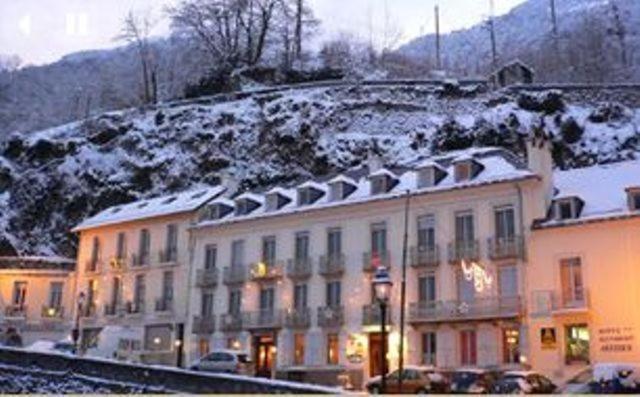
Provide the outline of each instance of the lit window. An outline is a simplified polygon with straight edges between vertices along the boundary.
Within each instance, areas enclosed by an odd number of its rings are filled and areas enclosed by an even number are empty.
[[[338,334],[327,334],[327,365],[338,365],[339,361],[339,339]]]
[[[590,339],[589,330],[586,324],[572,324],[565,327],[566,342],[565,363],[570,364],[579,362],[588,363],[590,359],[589,344]]]
[[[294,334],[294,365],[304,365],[305,347],[305,334]]]

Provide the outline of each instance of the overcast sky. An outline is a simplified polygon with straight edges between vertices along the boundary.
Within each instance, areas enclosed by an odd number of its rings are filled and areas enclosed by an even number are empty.
[[[164,5],[177,3],[181,0],[0,0],[0,54],[17,54],[25,63],[40,64],[54,61],[66,54],[82,50],[113,47],[118,44],[113,41],[120,28],[123,16],[131,9],[138,10],[152,9],[160,17]],[[471,26],[489,14],[489,0],[309,0],[315,9],[316,16],[322,20],[322,37],[329,37],[340,32],[348,32],[367,39],[372,24],[377,36],[381,36],[386,24],[388,31],[401,31],[403,43],[423,33],[434,32],[433,6],[439,1],[441,10],[441,28],[444,32]],[[497,14],[504,13],[526,0],[494,0]],[[157,29],[157,34],[166,34],[169,24],[164,20]],[[389,17],[385,18],[385,7]]]

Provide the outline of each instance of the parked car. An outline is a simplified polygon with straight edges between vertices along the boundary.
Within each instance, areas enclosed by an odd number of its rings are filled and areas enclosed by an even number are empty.
[[[490,391],[493,394],[551,394],[557,389],[556,385],[550,380],[537,372],[531,371],[507,371],[493,384]]]
[[[561,389],[561,394],[586,394],[590,393],[591,385],[593,378],[593,370],[590,366],[581,370],[576,374],[571,377],[564,385]]]
[[[74,344],[67,340],[56,341],[46,340],[38,340],[27,347],[26,346],[26,350],[38,352],[55,352],[68,354],[73,355],[76,349]]]
[[[498,379],[498,374],[497,372],[479,368],[467,368],[453,371],[451,377],[451,383],[450,392],[457,394],[484,394],[489,392],[493,384]]]
[[[433,373],[430,367],[407,366],[403,369],[402,388],[400,389],[398,384],[400,372],[398,369],[389,373],[386,377],[386,387],[383,394],[426,394],[431,392],[431,377]],[[376,376],[369,379],[365,386],[366,390],[372,394],[379,394],[383,393],[381,380],[381,376]]]
[[[212,372],[220,372],[247,375],[253,375],[254,369],[253,364],[248,353],[236,350],[224,350],[215,350],[201,358],[192,364],[190,368],[191,370]]]
[[[593,366],[593,380],[590,384],[589,392],[597,394],[610,394],[633,393],[640,393],[640,364],[636,363],[600,363]]]

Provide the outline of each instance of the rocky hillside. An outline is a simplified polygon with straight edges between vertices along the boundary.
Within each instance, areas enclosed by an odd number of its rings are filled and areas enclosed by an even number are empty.
[[[246,187],[265,186],[357,165],[365,159],[369,150],[377,151],[390,163],[408,163],[431,153],[475,145],[500,145],[523,154],[523,139],[533,126],[543,124],[554,136],[556,162],[562,168],[635,157],[640,149],[640,106],[608,102],[611,97],[623,97],[617,93],[602,93],[571,95],[556,91],[532,93],[484,93],[476,87],[437,86],[395,84],[371,86],[341,86],[301,89],[252,95],[242,99],[217,104],[205,99],[189,103],[161,105],[157,108],[106,113],[98,117],[27,135],[13,135],[0,149],[0,230],[2,253],[75,255],[76,242],[69,229],[82,219],[106,207],[136,199],[183,189],[199,184],[216,184],[223,173],[233,174]]]

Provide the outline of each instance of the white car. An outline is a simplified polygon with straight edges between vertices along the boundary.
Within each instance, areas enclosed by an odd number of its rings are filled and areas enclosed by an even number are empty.
[[[52,352],[63,353],[72,355],[75,354],[75,345],[71,342],[67,340],[56,341],[46,340],[38,340],[25,348],[29,351],[40,352]]]
[[[197,371],[220,372],[247,375],[253,375],[253,364],[248,353],[243,351],[219,349],[220,350],[215,350],[196,361],[189,368]]]

